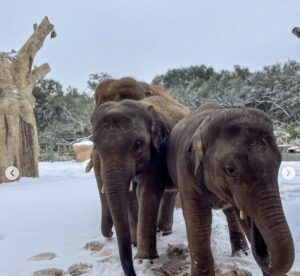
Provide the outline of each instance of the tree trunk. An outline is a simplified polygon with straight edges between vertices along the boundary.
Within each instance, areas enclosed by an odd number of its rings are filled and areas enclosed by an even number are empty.
[[[10,53],[0,53],[0,183],[12,181],[5,176],[5,172],[8,167],[13,166],[17,167],[20,173],[20,177],[24,176],[29,177],[38,177],[38,158],[39,148],[38,144],[36,123],[34,115],[35,99],[32,94],[33,87],[37,81],[45,76],[50,70],[50,66],[46,63],[37,67],[32,68],[33,60],[38,51],[43,45],[43,43],[49,33],[53,30],[54,26],[49,22],[46,16],[39,25],[34,27],[33,33],[21,49],[17,52],[13,51]]]

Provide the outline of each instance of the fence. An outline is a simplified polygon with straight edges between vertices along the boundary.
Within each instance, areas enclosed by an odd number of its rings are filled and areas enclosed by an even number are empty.
[[[59,144],[53,145],[55,146],[50,146],[47,144],[40,144],[40,155],[39,160],[42,161],[63,161],[74,160],[76,156],[74,151],[72,145]],[[282,156],[282,161],[300,161],[300,152],[291,153],[286,151],[285,148],[280,148],[280,149]]]
[[[75,159],[75,153],[73,150],[72,145],[57,144],[54,146],[50,146],[47,144],[40,144],[40,151],[39,160],[42,161],[66,161]]]
[[[300,161],[300,153],[282,153],[282,161]]]

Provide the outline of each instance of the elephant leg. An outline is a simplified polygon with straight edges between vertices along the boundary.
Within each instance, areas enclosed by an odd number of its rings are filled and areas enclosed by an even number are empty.
[[[138,204],[136,192],[136,183],[134,183],[133,186],[134,186],[132,191],[129,192],[128,199],[128,217],[130,229],[131,239],[131,243],[135,246],[137,246],[137,233],[138,213]]]
[[[101,231],[104,237],[108,237],[106,238],[112,237],[113,233],[112,231],[113,223],[111,214],[107,201],[106,194],[102,192],[103,182],[101,176],[101,170],[100,159],[96,149],[93,149],[92,155],[94,168],[95,175],[97,183],[98,190],[100,198],[101,206]]]
[[[205,198],[201,197],[194,191],[185,191],[180,194],[184,217],[186,224],[187,234],[190,251],[191,261],[191,276],[202,275],[208,275],[212,276],[215,275],[214,266],[214,262],[212,253],[210,245],[211,233],[212,214],[211,207],[208,203]]]
[[[243,232],[236,213],[234,206],[231,206],[227,208],[222,209],[227,219],[229,232],[232,251],[232,256],[236,256],[240,254],[242,252],[247,255],[247,250],[249,249],[245,236]]]
[[[165,190],[163,194],[163,196],[160,203],[158,220],[157,227],[159,231],[162,231],[162,235],[168,235],[172,233],[173,219],[174,208],[177,192],[176,190]]]
[[[156,235],[157,223],[159,208],[160,201],[162,197],[163,193],[163,189],[155,187],[154,183],[139,183],[138,186],[138,202],[139,206],[138,225],[138,232],[137,239],[138,249],[135,258],[138,259],[154,259],[158,257],[156,246]]]

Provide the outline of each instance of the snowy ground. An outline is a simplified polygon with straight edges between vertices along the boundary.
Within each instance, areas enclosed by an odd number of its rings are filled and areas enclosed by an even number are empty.
[[[62,275],[63,271],[67,275],[95,275],[108,276],[122,275],[122,270],[119,262],[116,238],[106,239],[101,236],[99,231],[100,215],[98,194],[93,173],[84,173],[85,163],[65,162],[52,163],[44,162],[40,164],[40,179],[23,178],[16,183],[0,184],[0,276],[11,276],[36,275],[47,275],[36,272],[45,269],[56,269],[57,274],[46,274],[50,275]],[[190,271],[185,228],[181,210],[175,210],[174,232],[171,236],[158,236],[158,251],[160,258],[153,263],[135,261],[135,268],[138,275],[183,275]],[[245,270],[250,272],[254,275],[261,275],[252,255],[232,258],[230,254],[230,247],[227,226],[222,212],[215,210],[213,223],[212,246],[215,258],[217,276],[229,270]],[[279,178],[285,212],[293,235],[296,249],[296,257],[293,271],[300,271],[300,218],[299,214],[300,204],[300,162],[284,162],[281,167],[292,165],[296,170],[296,178],[292,181],[284,181],[281,174]]]

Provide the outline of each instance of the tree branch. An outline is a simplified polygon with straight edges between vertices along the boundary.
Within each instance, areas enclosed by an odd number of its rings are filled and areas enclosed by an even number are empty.
[[[84,127],[84,123],[80,121],[75,119],[75,118],[71,113],[66,107],[65,105],[59,104],[61,105],[57,105],[59,106],[64,110],[65,114],[67,117],[67,118],[80,125],[80,128],[83,129]]]
[[[276,103],[270,100],[260,100],[254,99],[255,102],[260,103],[270,103],[277,107],[279,109],[285,114],[289,117],[290,117],[290,115],[286,110]]]
[[[48,16],[45,16],[41,23],[36,27],[33,33],[26,42],[23,46],[18,52],[18,56],[27,58],[29,60],[30,56],[33,60],[39,50],[43,45],[43,43],[49,33],[53,30],[54,26],[49,21],[47,17]]]
[[[49,73],[51,69],[48,63],[45,63],[41,65],[37,67],[36,67],[31,71],[31,75],[30,77],[32,82],[35,83],[40,79],[42,79],[45,75]]]
[[[18,72],[23,72],[21,79],[22,78],[30,76],[30,74],[35,56],[42,46],[48,34],[52,31],[54,27],[49,21],[47,17],[44,17],[44,18],[40,24],[36,27],[33,33],[18,52],[16,58],[13,62],[15,68],[18,68]]]

